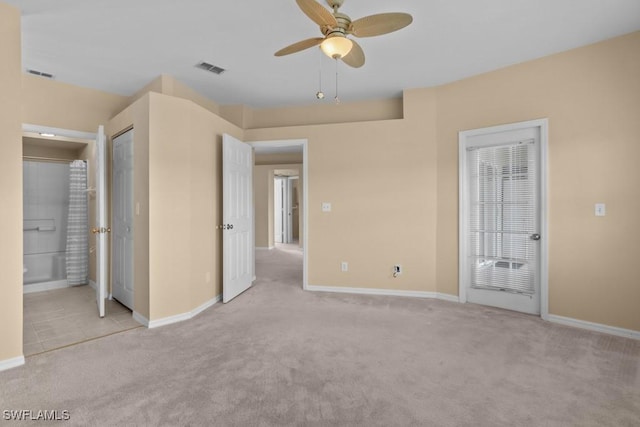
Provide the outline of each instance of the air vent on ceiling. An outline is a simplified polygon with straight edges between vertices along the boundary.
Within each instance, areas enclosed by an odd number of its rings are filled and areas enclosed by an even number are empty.
[[[27,69],[27,72],[31,74],[47,78],[52,79],[55,77],[52,74],[31,69]]]
[[[213,73],[217,75],[219,75],[225,72],[226,70],[222,68],[206,62],[201,62],[197,64],[196,63],[196,67]]]

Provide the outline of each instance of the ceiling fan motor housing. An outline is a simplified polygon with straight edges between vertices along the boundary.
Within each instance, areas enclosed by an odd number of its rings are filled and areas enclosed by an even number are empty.
[[[350,17],[344,14],[335,12],[334,15],[338,24],[337,27],[333,27],[325,26],[321,27],[321,31],[325,36],[336,33],[340,33],[343,35],[347,34],[351,25],[351,21]]]
[[[326,0],[327,4],[333,9],[341,7],[344,2],[344,0]]]

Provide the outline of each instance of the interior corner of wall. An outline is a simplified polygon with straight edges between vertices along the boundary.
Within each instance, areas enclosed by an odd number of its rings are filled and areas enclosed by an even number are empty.
[[[161,92],[160,93],[173,96],[175,89],[175,78],[169,74],[163,73],[159,76],[160,82],[160,88]]]

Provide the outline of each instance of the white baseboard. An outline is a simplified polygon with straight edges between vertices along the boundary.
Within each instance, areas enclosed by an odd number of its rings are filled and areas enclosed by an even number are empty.
[[[640,340],[640,331],[638,331],[600,324],[576,319],[555,315],[549,314],[548,321],[564,325],[613,335]]]
[[[271,250],[275,249],[275,247],[255,247],[255,250]]]
[[[222,296],[221,294],[206,302],[200,306],[190,312],[191,314],[191,318],[196,316],[202,312],[216,304],[222,300]]]
[[[21,356],[14,358],[0,361],[0,371],[2,371],[14,368],[25,364],[25,360],[24,356]]]
[[[89,280],[89,285],[92,289],[97,290],[97,283],[94,281],[93,280]]]
[[[458,296],[434,292],[419,291],[397,290],[384,289],[366,288],[338,287],[318,286],[309,284],[305,290],[317,292],[324,292],[345,293],[366,295],[393,296],[407,297],[431,299],[438,299],[453,302],[459,302]]]
[[[221,301],[222,296],[220,295],[206,302],[200,306],[189,312],[153,320],[149,320],[140,314],[134,311],[133,316],[134,319],[148,328],[155,328],[191,319],[212,306]]]
[[[447,294],[443,293],[436,293],[436,298],[440,300],[451,302],[459,303],[460,301],[459,297],[456,295]]]
[[[133,311],[132,315],[133,319],[144,326],[148,328],[149,326],[149,320],[145,317],[139,313],[135,311]]]
[[[451,302],[459,302],[459,297],[454,295],[434,292],[396,290],[365,288],[335,287],[308,285],[306,291],[343,293],[367,295],[394,296],[438,299]],[[550,314],[547,320],[551,322],[598,332],[629,338],[640,340],[640,331],[636,331],[617,327],[611,326]]]

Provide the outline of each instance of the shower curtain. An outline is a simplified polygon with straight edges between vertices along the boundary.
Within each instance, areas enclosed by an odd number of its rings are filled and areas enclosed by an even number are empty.
[[[88,275],[88,221],[87,184],[87,167],[85,161],[77,160],[70,163],[70,181],[69,204],[67,231],[66,262],[67,281],[69,286],[79,285],[87,283]]]

